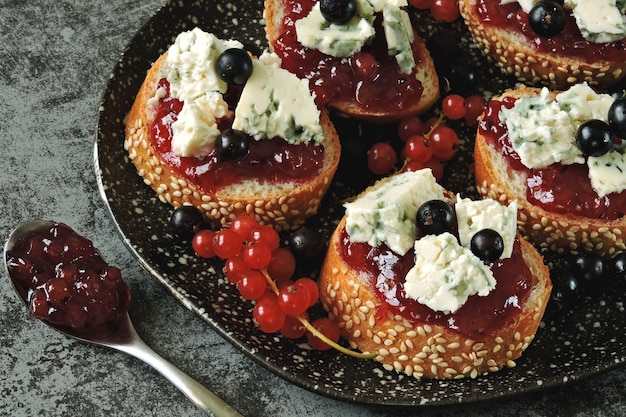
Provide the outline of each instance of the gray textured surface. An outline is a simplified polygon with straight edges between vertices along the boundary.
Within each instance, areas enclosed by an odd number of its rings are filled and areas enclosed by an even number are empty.
[[[515,397],[509,400],[454,407],[406,410],[366,407],[329,400],[286,383],[252,362],[213,332],[203,321],[188,311],[145,273],[133,260],[118,237],[98,194],[92,163],[92,149],[96,111],[100,95],[114,62],[135,31],[163,3],[158,0],[114,0],[91,2],[72,0],[0,0],[0,93],[2,153],[0,160],[0,233],[5,235],[21,221],[31,218],[47,218],[65,222],[92,239],[106,258],[122,269],[133,295],[130,312],[140,334],[156,351],[226,399],[248,416],[386,416],[397,415],[444,416],[622,416],[626,407],[626,370],[618,370],[550,392]],[[146,365],[123,354],[69,340],[30,318],[3,275],[0,281],[0,416],[7,416],[182,416],[202,415],[177,390]]]

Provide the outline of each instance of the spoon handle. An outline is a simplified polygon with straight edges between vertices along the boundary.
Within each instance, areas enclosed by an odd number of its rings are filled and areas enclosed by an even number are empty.
[[[215,394],[188,375],[163,358],[155,352],[144,342],[139,337],[135,337],[132,343],[115,347],[141,360],[151,366],[172,383],[188,398],[197,406],[208,414],[217,417],[244,417],[238,411]]]

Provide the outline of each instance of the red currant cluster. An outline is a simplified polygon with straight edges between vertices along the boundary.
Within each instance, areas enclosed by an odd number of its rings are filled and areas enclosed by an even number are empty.
[[[318,350],[326,350],[334,348],[357,357],[362,355],[338,345],[341,331],[335,322],[326,317],[321,317],[309,322],[308,309],[317,303],[319,298],[317,283],[309,277],[301,277],[292,281],[296,268],[296,258],[289,249],[281,247],[279,234],[270,226],[262,225],[253,217],[241,214],[232,221],[229,228],[223,228],[218,231],[207,229],[200,230],[193,236],[192,246],[197,256],[208,258],[217,257],[224,260],[223,271],[228,281],[236,285],[242,297],[254,302],[253,317],[260,330],[266,333],[280,332],[286,338],[295,339],[305,336],[309,345]]]
[[[398,136],[403,143],[400,157],[403,162],[402,171],[414,171],[426,168],[430,168],[437,180],[441,180],[444,172],[444,163],[455,157],[459,144],[459,138],[455,130],[446,125],[446,120],[457,120],[464,119],[469,126],[475,124],[479,115],[483,113],[486,103],[484,96],[472,95],[466,98],[456,94],[449,94],[442,100],[441,113],[438,117],[432,117],[424,121],[420,116],[412,116],[402,119],[398,125]],[[368,152],[368,167],[371,172],[377,175],[383,175],[392,171],[397,162],[398,158],[395,148],[387,142],[380,142],[373,145]]]
[[[431,14],[435,20],[449,23],[454,22],[460,15],[460,11],[456,0],[409,0],[409,4],[417,9],[426,10],[430,9]]]

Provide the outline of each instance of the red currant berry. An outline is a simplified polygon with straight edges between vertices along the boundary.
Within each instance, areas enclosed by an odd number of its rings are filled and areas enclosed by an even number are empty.
[[[429,139],[422,135],[417,135],[411,137],[406,143],[403,150],[406,157],[412,161],[421,162],[425,162],[429,160],[433,155],[433,150],[430,144]]]
[[[457,4],[457,0],[434,0],[431,6],[431,14],[436,20],[444,22],[451,23],[455,21],[459,17],[460,13],[459,8]]]
[[[242,297],[249,300],[255,300],[261,297],[265,292],[267,285],[264,275],[260,272],[256,270],[248,270],[242,274],[241,280],[237,284],[238,289]]]
[[[437,181],[441,181],[443,177],[444,173],[444,167],[442,162],[435,158],[431,158],[431,159],[423,163],[411,161],[404,166],[403,172],[410,172],[417,171],[423,169],[430,169],[433,175]]]
[[[485,98],[481,96],[477,95],[472,95],[466,98],[466,106],[467,110],[465,116],[465,121],[470,125],[474,125],[477,121],[478,117],[482,114],[486,107],[487,102]]]
[[[466,103],[465,98],[457,94],[450,94],[443,99],[442,104],[442,111],[446,117],[452,120],[457,120],[463,118],[467,112]]]
[[[230,228],[234,231],[240,236],[243,241],[249,240],[253,230],[259,227],[259,222],[253,217],[249,215],[240,215],[231,221]]]
[[[295,257],[289,249],[283,248],[278,248],[272,253],[272,257],[268,266],[267,269],[268,274],[277,282],[278,282],[290,279],[294,273],[296,268],[296,262]]]
[[[261,330],[266,333],[273,333],[279,331],[285,323],[286,317],[279,304],[276,298],[266,297],[264,296],[257,301],[253,310],[253,318]]]
[[[428,119],[427,119],[424,124],[424,130],[421,134],[429,134],[439,123],[440,125],[440,121],[439,117],[432,117]]]
[[[223,229],[215,233],[213,240],[213,248],[217,256],[223,259],[231,258],[237,255],[242,249],[243,245],[243,241],[239,235],[234,231],[230,229]]]
[[[237,256],[226,260],[223,269],[224,273],[226,277],[231,283],[236,284],[240,281],[244,273],[245,273],[251,269],[244,260],[242,255]]]
[[[410,137],[424,133],[424,123],[420,117],[414,116],[410,116],[405,118],[404,118],[399,122],[398,129],[398,135],[400,139],[405,143]]]
[[[336,343],[340,337],[340,330],[337,324],[329,318],[324,317],[314,320],[311,325],[332,341]],[[314,348],[321,351],[330,349],[332,347],[309,331],[307,331],[306,335],[308,343]]]
[[[212,230],[208,229],[203,229],[195,234],[192,240],[192,246],[197,256],[204,258],[212,258],[216,256],[215,252],[213,248],[213,239],[216,232]]]
[[[272,251],[266,243],[262,241],[258,241],[244,247],[244,249],[242,253],[243,259],[248,266],[253,269],[261,269],[267,267],[271,260],[272,256]]]
[[[457,134],[454,130],[447,126],[442,125],[435,128],[429,138],[433,149],[434,156],[442,161],[450,160],[457,152],[459,144],[459,139]]]
[[[309,294],[307,288],[293,284],[285,287],[280,290],[278,296],[278,302],[285,313],[289,315],[298,315],[306,311],[309,306]]]
[[[268,225],[261,225],[254,229],[251,233],[251,238],[253,242],[262,242],[268,245],[268,246],[272,252],[280,246],[280,237],[278,233],[275,229]]]
[[[306,334],[307,330],[300,320],[297,316],[293,316],[287,315],[285,318],[285,322],[280,331],[282,335],[289,339],[297,339],[304,336]],[[299,316],[308,321],[308,313],[305,312]]]
[[[367,164],[370,171],[377,175],[383,175],[389,173],[393,168],[397,161],[397,156],[396,152],[392,146],[385,142],[380,142],[373,145],[368,152]]]
[[[308,293],[309,303],[308,307],[312,306],[312,305],[316,304],[319,298],[319,291],[317,283],[313,279],[306,277],[302,277],[295,281],[294,285],[302,288]]]

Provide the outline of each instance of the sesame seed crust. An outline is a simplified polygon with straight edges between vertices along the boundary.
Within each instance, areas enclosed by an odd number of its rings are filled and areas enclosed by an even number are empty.
[[[229,185],[217,190],[205,190],[171,169],[161,159],[152,146],[150,140],[150,129],[154,116],[154,111],[149,104],[149,100],[154,96],[161,72],[166,63],[166,52],[157,60],[149,71],[138,93],[126,120],[126,133],[124,145],[132,162],[145,183],[155,191],[161,201],[176,207],[192,204],[203,212],[207,220],[217,227],[228,225],[232,219],[241,214],[248,214],[256,218],[260,223],[271,225],[280,231],[293,229],[303,224],[306,219],[317,213],[318,208],[330,184],[339,163],[340,151],[340,142],[336,131],[326,111],[322,109],[320,121],[325,134],[323,167],[318,175],[304,182],[286,181],[278,184],[272,183],[261,183],[255,178],[247,179],[240,183]]]
[[[626,251],[624,236],[626,232],[626,218],[622,217],[614,220],[595,219],[568,213],[562,214],[549,212],[532,204],[526,199],[527,177],[524,173],[510,169],[500,153],[478,132],[476,137],[474,153],[476,187],[481,196],[497,200],[505,204],[517,199],[518,209],[518,231],[538,248],[560,253],[577,254],[587,252],[594,252],[602,256],[613,257]],[[513,90],[507,90],[501,95],[528,95],[537,93],[538,89],[523,87]]]
[[[385,369],[402,373],[418,378],[454,379],[473,378],[508,367],[512,367],[534,338],[547,304],[551,288],[548,270],[539,254],[528,242],[521,240],[524,259],[534,273],[531,293],[520,314],[505,326],[479,340],[469,339],[454,330],[432,323],[410,321],[381,307],[384,301],[379,300],[370,287],[366,277],[361,276],[347,265],[340,255],[340,234],[345,224],[344,217],[333,234],[329,243],[329,249],[320,274],[320,299],[330,318],[336,321],[342,330],[342,335],[349,343],[352,348],[371,353],[377,353],[375,360],[381,363]],[[359,307],[368,306],[366,312]]]
[[[459,5],[461,14],[475,43],[483,53],[501,69],[504,74],[514,76],[521,82],[532,85],[544,85],[557,89],[563,89],[570,85],[585,81],[594,86],[600,87],[607,87],[626,77],[626,62],[617,61],[613,62],[608,61],[588,62],[576,57],[568,57],[552,53],[545,53],[534,50],[521,34],[510,30],[506,30],[482,24],[476,12],[475,0],[460,0]]]

